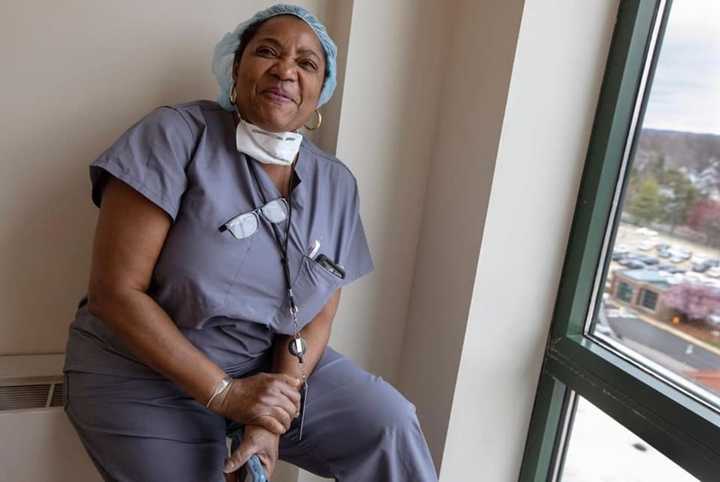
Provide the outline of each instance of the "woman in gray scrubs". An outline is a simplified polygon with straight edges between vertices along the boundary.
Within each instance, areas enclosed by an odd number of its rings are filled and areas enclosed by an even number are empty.
[[[65,411],[94,463],[106,481],[188,482],[229,480],[256,453],[270,475],[278,457],[316,474],[340,481],[437,481],[437,476],[413,405],[384,379],[366,372],[326,344],[343,286],[374,270],[360,215],[357,181],[347,166],[295,132],[318,116],[316,109],[330,98],[335,84],[335,47],[321,23],[305,9],[280,4],[256,14],[217,44],[213,66],[222,90],[217,102],[202,100],[156,108],[132,126],[90,165],[93,201],[99,208],[88,293],[80,302],[69,332],[65,366]],[[225,441],[233,438],[230,456]]]

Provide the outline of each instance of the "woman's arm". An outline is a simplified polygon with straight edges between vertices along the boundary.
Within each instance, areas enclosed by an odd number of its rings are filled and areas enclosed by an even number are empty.
[[[331,326],[339,304],[341,292],[341,288],[338,288],[318,314],[303,329],[301,333],[306,342],[307,351],[303,359],[304,371],[308,378],[313,371],[324,351],[330,336]],[[293,377],[302,378],[299,360],[289,352],[288,345],[293,336],[289,335],[278,335],[274,341],[273,366],[273,372],[287,374]]]
[[[224,377],[224,371],[198,350],[179,330],[164,310],[146,293],[158,257],[161,251],[171,224],[171,219],[167,214],[125,183],[111,177],[103,189],[103,196],[95,234],[88,291],[88,310],[107,323],[137,357],[152,368],[176,382],[187,394],[204,404],[211,394],[216,383]]]
[[[164,211],[125,183],[113,177],[105,186],[95,235],[88,292],[88,310],[109,326],[141,361],[173,381],[189,395],[204,405],[208,400],[218,382],[225,376],[225,372],[187,339],[160,305],[146,293],[158,258],[171,225],[171,219]],[[299,405],[298,382],[287,377],[265,376],[253,380],[237,379],[221,407],[210,407],[234,419],[247,417],[271,431],[281,433],[289,427],[293,413]],[[278,407],[282,407],[286,414],[282,413]]]

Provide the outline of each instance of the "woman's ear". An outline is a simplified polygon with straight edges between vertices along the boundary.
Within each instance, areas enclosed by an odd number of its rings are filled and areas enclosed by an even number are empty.
[[[239,63],[239,59],[237,54],[235,54],[231,70],[233,81],[237,81],[237,70]]]

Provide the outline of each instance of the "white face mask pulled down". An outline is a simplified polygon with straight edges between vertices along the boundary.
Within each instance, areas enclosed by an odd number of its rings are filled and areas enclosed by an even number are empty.
[[[262,163],[291,166],[297,155],[302,141],[302,135],[294,132],[270,132],[242,119],[238,114],[239,121],[236,130],[236,140],[237,150]]]

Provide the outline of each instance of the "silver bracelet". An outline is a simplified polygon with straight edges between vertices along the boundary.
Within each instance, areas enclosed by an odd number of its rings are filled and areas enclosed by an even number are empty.
[[[225,391],[232,385],[233,379],[229,375],[225,375],[216,385],[214,389],[213,393],[210,397],[206,405],[207,408],[209,408],[214,399],[219,395]]]

